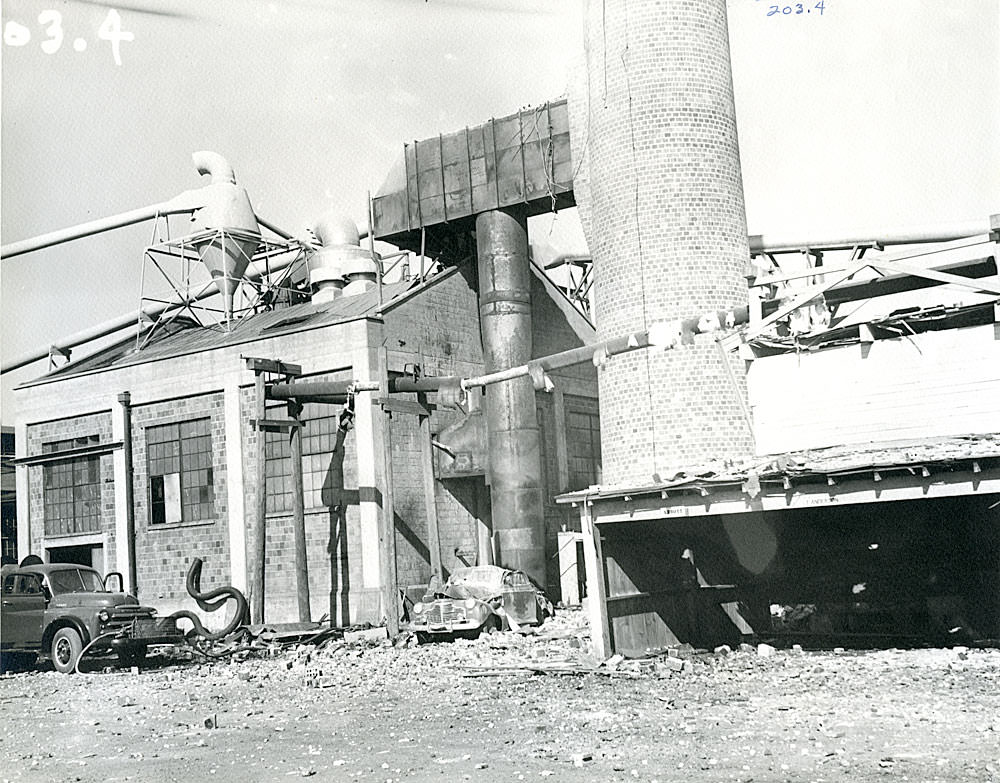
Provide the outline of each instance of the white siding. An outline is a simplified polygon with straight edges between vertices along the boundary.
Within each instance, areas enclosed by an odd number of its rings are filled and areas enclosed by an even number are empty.
[[[1000,432],[1000,325],[993,324],[876,341],[869,346],[856,344],[807,353],[773,356],[753,360],[748,375],[748,389],[753,418],[757,452],[762,455],[848,444],[920,439],[963,434]]]

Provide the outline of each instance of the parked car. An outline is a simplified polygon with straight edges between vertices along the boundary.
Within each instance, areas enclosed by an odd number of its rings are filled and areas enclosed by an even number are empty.
[[[430,589],[423,599],[408,607],[408,622],[405,627],[416,634],[420,641],[454,636],[476,638],[483,630],[516,628],[540,625],[546,617],[554,614],[552,605],[523,572],[490,565],[459,568],[452,572],[444,586],[439,590]]]
[[[121,575],[113,572],[105,580],[93,568],[72,564],[46,564],[33,557],[20,566],[7,565],[0,568],[0,650],[3,666],[34,663],[36,657],[51,660],[57,671],[65,673],[73,672],[81,653],[93,642],[88,652],[116,652],[122,665],[133,665],[145,659],[149,645],[178,643],[184,640],[173,618],[155,618],[155,609],[139,605],[136,598],[121,591]],[[111,591],[107,585],[113,578],[117,578],[119,590]]]

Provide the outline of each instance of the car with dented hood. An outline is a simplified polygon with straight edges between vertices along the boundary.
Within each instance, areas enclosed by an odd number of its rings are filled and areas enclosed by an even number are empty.
[[[416,634],[421,641],[450,636],[474,638],[485,630],[518,629],[525,626],[537,626],[554,613],[551,603],[523,572],[492,565],[456,568],[439,590],[431,584],[422,598],[408,607],[406,629]]]
[[[150,645],[182,643],[185,639],[172,618],[156,618],[156,609],[140,605],[135,597],[123,592],[121,575],[114,571],[104,579],[94,568],[68,563],[44,563],[32,556],[20,565],[4,565],[0,571],[0,646],[4,667],[34,663],[35,658],[50,659],[58,672],[73,673],[83,652],[115,652],[123,665],[135,665],[144,659]],[[113,580],[118,581],[117,590],[108,589]]]

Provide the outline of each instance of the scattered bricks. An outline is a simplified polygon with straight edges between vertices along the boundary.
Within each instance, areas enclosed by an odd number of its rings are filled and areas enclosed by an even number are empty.
[[[760,657],[772,657],[776,652],[776,648],[772,646],[767,644],[762,643],[757,646],[757,655]]]
[[[377,644],[388,639],[388,634],[387,629],[383,626],[378,627],[353,631],[345,631],[344,636],[344,641],[349,644]]]
[[[745,643],[741,643],[739,647],[739,652],[750,653],[754,653],[755,649],[752,645]]]
[[[588,762],[593,761],[593,755],[590,753],[578,753],[573,755],[572,760],[575,767],[583,767]]]
[[[679,658],[669,656],[661,660],[666,668],[675,672],[684,672],[689,666],[685,661]]]
[[[624,660],[624,655],[616,654],[604,661],[603,665],[611,671],[617,670],[620,665]]]
[[[728,645],[723,644],[719,646],[714,649],[714,653],[718,655],[726,656],[732,653],[732,648]]]
[[[333,687],[337,684],[335,679],[330,676],[323,676],[316,679],[314,687],[319,688],[328,688]]]
[[[796,653],[802,653],[803,649],[801,645],[799,644],[794,644],[792,647],[792,651]]]

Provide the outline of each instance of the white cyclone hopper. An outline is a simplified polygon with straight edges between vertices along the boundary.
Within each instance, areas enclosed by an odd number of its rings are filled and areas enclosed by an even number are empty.
[[[321,218],[314,227],[314,232],[321,246],[313,255],[310,262],[310,284],[313,290],[312,301],[316,303],[329,302],[342,295],[349,296],[369,290],[377,284],[378,267],[367,249],[361,249],[359,234],[356,224],[349,218],[331,213]]]
[[[225,314],[228,320],[232,315],[234,295],[260,242],[260,229],[246,190],[237,186],[233,169],[223,157],[213,152],[201,151],[193,154],[193,161],[200,174],[210,174],[211,183],[198,191],[204,198],[204,206],[196,210],[191,218],[196,227],[193,233],[205,236],[196,239],[195,244],[199,257],[209,272],[223,297]]]

